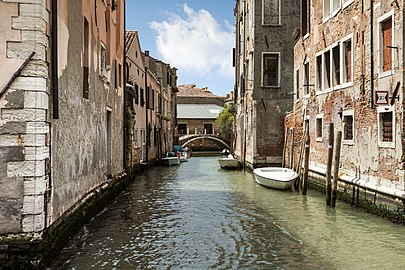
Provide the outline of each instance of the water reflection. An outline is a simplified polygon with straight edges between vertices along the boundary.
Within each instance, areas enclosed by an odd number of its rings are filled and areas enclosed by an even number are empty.
[[[137,178],[127,191],[113,204],[83,229],[63,251],[52,268],[77,269],[209,269],[350,269],[373,269],[402,268],[405,262],[405,237],[402,226],[392,224],[381,219],[355,210],[349,206],[341,204],[335,209],[324,206],[324,199],[317,193],[304,197],[296,193],[275,191],[258,185],[254,182],[252,174],[239,171],[226,171],[219,169],[216,158],[194,157],[177,167],[159,167],[151,169],[147,174]]]

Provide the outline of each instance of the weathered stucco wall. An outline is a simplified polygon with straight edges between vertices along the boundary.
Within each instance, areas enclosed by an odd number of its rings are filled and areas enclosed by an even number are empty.
[[[283,120],[286,112],[292,110],[293,100],[293,42],[293,32],[299,25],[300,9],[300,1],[294,0],[281,1],[280,16],[280,24],[266,25],[262,24],[263,1],[237,1],[236,5],[237,29],[237,61],[236,80],[238,101],[236,119],[236,142],[235,153],[253,167],[275,164],[281,164],[282,158],[284,134]],[[263,86],[262,82],[263,66],[263,53],[279,54],[279,62],[278,73],[279,83],[275,86]]]
[[[49,217],[49,224],[56,220],[91,191],[123,171],[123,65],[123,55],[121,51],[123,47],[123,30],[121,22],[123,18],[123,1],[118,1],[118,8],[114,11],[102,1],[97,1],[97,13],[94,13],[94,3],[76,0],[58,1],[59,28],[65,31],[59,31],[59,55],[63,57],[59,62],[59,119],[52,120],[52,199],[49,206],[52,212]],[[88,99],[83,96],[83,66],[85,62],[84,55],[84,17],[89,23],[89,93]],[[106,46],[106,65],[110,67],[103,74],[100,68],[101,42]],[[107,31],[106,29],[104,13],[107,17]],[[99,33],[108,33],[105,36]]]

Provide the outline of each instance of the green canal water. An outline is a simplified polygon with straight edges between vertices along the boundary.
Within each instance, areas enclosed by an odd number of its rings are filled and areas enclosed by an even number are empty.
[[[405,228],[338,202],[335,209],[326,206],[322,195],[311,190],[306,197],[296,193],[272,190],[258,185],[250,172],[221,170],[215,157],[192,157],[189,161],[174,167],[156,167],[135,178],[131,186],[112,204],[82,229],[63,250],[49,269],[405,269]]]

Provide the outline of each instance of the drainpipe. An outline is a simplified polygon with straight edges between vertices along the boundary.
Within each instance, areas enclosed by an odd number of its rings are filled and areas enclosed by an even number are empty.
[[[52,102],[53,114],[52,112],[53,119],[59,119],[59,110],[58,79],[58,23],[57,4],[58,0],[52,0],[52,4],[51,9],[52,9],[51,16],[51,45],[51,75],[52,97]]]
[[[374,64],[373,45],[373,0],[370,0],[370,64],[371,62],[370,73],[371,76],[370,81],[370,91],[371,105],[371,109],[374,109]]]

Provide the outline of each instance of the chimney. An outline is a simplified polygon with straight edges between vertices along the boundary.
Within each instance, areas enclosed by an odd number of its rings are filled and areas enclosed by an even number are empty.
[[[144,54],[146,55],[144,56],[149,56],[149,50],[145,50]]]

